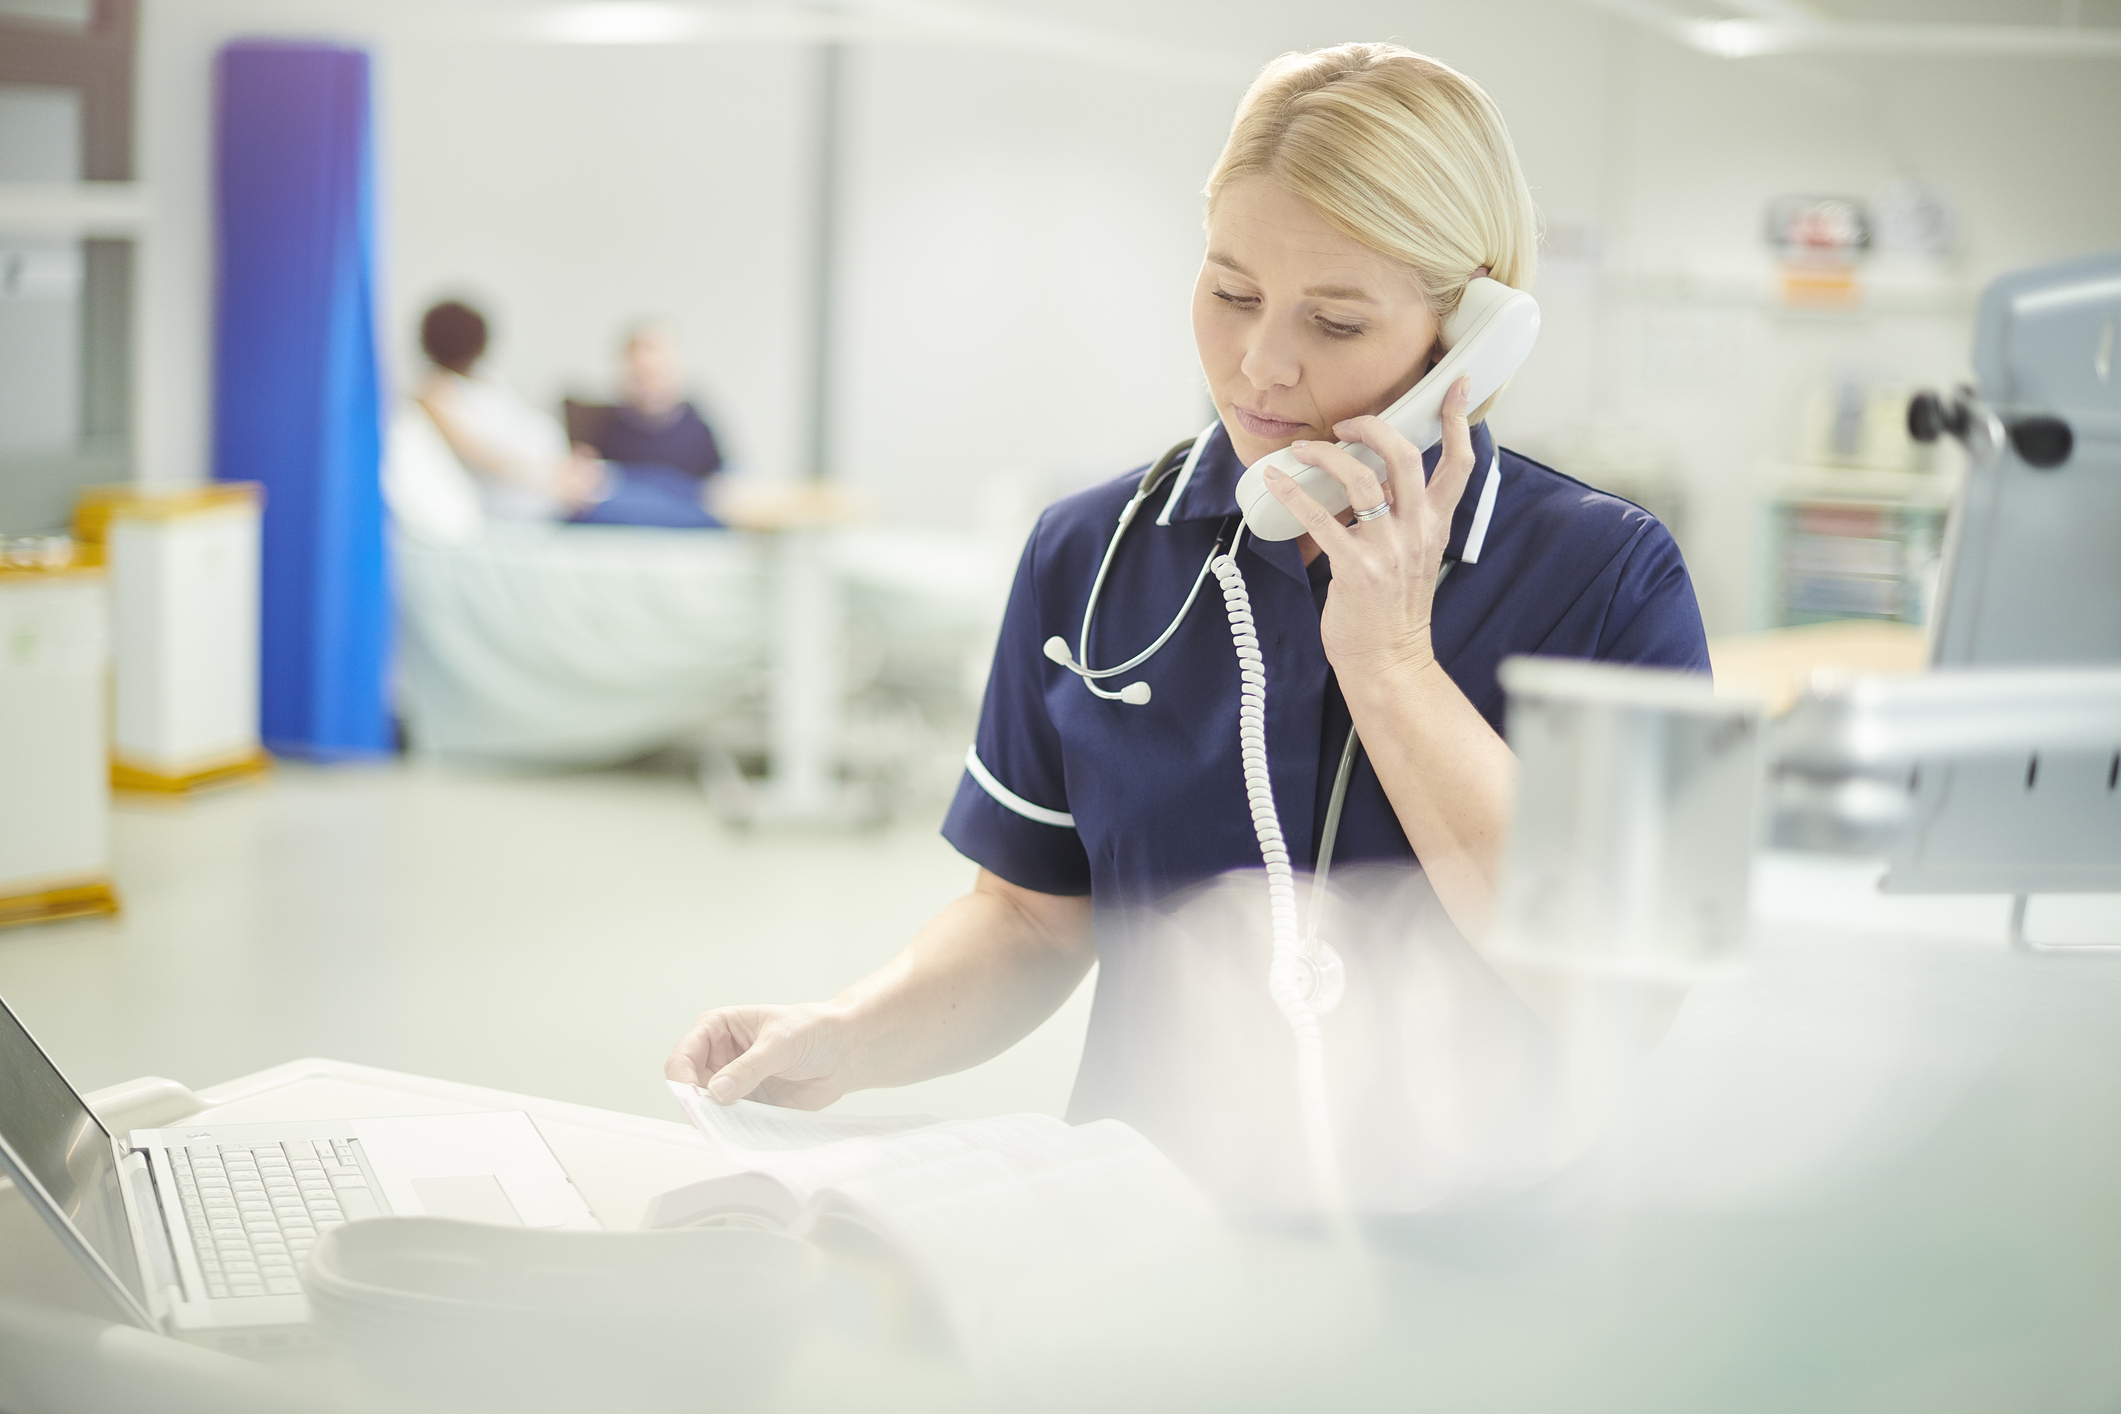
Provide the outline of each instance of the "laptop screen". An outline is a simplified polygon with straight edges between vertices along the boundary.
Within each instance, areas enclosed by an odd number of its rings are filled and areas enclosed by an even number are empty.
[[[0,1000],[0,1139],[15,1164],[36,1178],[62,1215],[136,1298],[145,1301],[136,1255],[121,1196],[119,1174],[108,1133],[2,1000]]]

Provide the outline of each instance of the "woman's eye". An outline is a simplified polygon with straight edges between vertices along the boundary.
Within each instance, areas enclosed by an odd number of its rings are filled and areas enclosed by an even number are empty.
[[[1348,325],[1321,318],[1317,322],[1326,333],[1335,338],[1351,338],[1364,332],[1361,325]]]
[[[1213,292],[1215,297],[1233,306],[1243,309],[1249,309],[1255,307],[1258,303],[1257,297],[1237,294],[1224,290],[1218,289]]]

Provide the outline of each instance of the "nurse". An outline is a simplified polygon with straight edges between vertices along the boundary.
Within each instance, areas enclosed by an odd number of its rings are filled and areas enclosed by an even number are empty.
[[[1497,663],[1510,654],[1542,654],[1707,672],[1704,633],[1687,571],[1672,537],[1649,513],[1497,446],[1460,386],[1445,404],[1443,443],[1425,457],[1373,415],[1409,389],[1438,357],[1437,333],[1476,274],[1522,289],[1534,276],[1535,211],[1500,114],[1479,86],[1442,64],[1391,45],[1355,44],[1275,60],[1249,90],[1207,184],[1206,253],[1191,297],[1195,335],[1218,421],[1156,464],[1064,499],[1046,511],[1028,540],[1010,598],[975,743],[943,834],[980,867],[971,891],[946,906],[889,964],[824,1003],[719,1007],[702,1015],[671,1054],[665,1072],[714,1096],[816,1109],[857,1088],[908,1084],[988,1060],[1038,1026],[1099,962],[1093,1014],[1070,1120],[1129,1114],[1176,998],[1140,920],[1160,902],[1230,871],[1260,867],[1238,746],[1238,669],[1214,583],[1157,655],[1098,694],[1042,650],[1057,635],[1094,667],[1127,660],[1164,632],[1217,541],[1228,547],[1239,525],[1234,488],[1246,465],[1283,446],[1342,481],[1352,509],[1336,520],[1282,476],[1268,485],[1310,531],[1292,542],[1243,540],[1235,558],[1249,587],[1266,666],[1268,748],[1282,828],[1300,866],[1316,862],[1334,778],[1352,725],[1362,746],[1339,826],[1334,861],[1419,864],[1449,920],[1477,950],[1488,926],[1516,765],[1503,737]],[[1079,642],[1085,604],[1122,508],[1148,475],[1167,475],[1112,560],[1089,643]],[[1334,441],[1367,445],[1390,469],[1381,482]],[[1151,688],[1147,703],[1114,700],[1109,692],[1139,679]]]

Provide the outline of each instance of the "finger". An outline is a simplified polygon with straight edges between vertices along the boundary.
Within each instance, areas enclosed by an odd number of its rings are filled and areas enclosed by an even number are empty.
[[[1344,548],[1351,543],[1348,530],[1284,472],[1270,465],[1266,469],[1264,478],[1268,489],[1291,513],[1321,547],[1330,554],[1337,548]]]
[[[1300,441],[1292,444],[1289,450],[1297,460],[1325,471],[1341,485],[1352,508],[1365,510],[1388,501],[1389,497],[1372,469],[1365,463],[1342,449],[1321,441]]]
[[[698,1063],[680,1046],[666,1057],[664,1072],[666,1079],[672,1082],[697,1086],[700,1081]]]
[[[1334,426],[1333,431],[1342,441],[1359,443],[1373,451],[1385,462],[1390,482],[1410,486],[1419,486],[1423,471],[1421,453],[1404,434],[1383,418],[1371,414],[1344,420]],[[1387,498],[1390,499],[1390,488],[1387,484]]]
[[[674,1082],[697,1085],[701,1083],[710,1044],[706,1033],[713,1020],[713,1013],[699,1019],[681,1039],[666,1058],[664,1069],[666,1079]]]
[[[719,1103],[728,1104],[748,1095],[764,1081],[779,1073],[794,1057],[795,1045],[788,1032],[779,1026],[767,1026],[748,1048],[725,1064],[709,1079],[704,1087],[710,1096]]]
[[[665,1060],[665,1076],[672,1081],[701,1085],[718,1069],[745,1049],[745,1042],[731,1029],[729,1013],[718,1009],[701,1015]]]
[[[1470,377],[1460,377],[1446,397],[1441,412],[1443,454],[1426,493],[1430,500],[1445,517],[1454,512],[1475,466],[1468,421],[1470,406]]]

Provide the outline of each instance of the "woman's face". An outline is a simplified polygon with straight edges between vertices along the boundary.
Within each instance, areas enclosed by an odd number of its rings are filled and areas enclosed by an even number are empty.
[[[1410,275],[1398,263],[1331,228],[1306,202],[1270,180],[1252,177],[1225,188],[1208,217],[1208,247],[1192,302],[1198,352],[1215,404],[1237,453],[1246,465],[1299,439],[1336,441],[1331,428],[1343,419],[1381,411],[1415,384],[1431,365],[1439,324]]]

